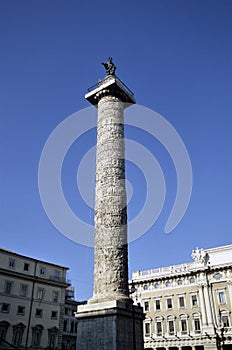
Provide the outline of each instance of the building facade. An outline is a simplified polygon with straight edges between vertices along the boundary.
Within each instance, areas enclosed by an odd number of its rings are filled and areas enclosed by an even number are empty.
[[[66,278],[67,267],[62,266],[38,260],[9,251],[4,249],[0,249],[0,349],[12,347],[27,349],[37,348],[38,349],[61,349],[62,345],[62,337],[65,308],[65,292],[68,285]]]
[[[62,346],[62,350],[76,350],[77,344],[76,346],[77,334],[77,320],[75,316],[75,314],[77,310],[77,306],[79,305],[83,305],[87,303],[86,301],[79,302],[74,299],[74,288],[71,286],[66,289],[65,298],[64,321],[63,325]]]
[[[232,304],[232,245],[209,249],[196,249],[192,251],[193,262],[172,266],[159,268],[146,271],[137,271],[132,274],[131,291],[134,302],[143,306],[146,317],[144,321],[144,335],[145,349],[164,350],[197,350],[232,349],[232,320],[231,316]]]

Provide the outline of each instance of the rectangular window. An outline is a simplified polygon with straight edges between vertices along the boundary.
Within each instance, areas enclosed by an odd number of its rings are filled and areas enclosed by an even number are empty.
[[[181,320],[181,333],[183,334],[187,334],[187,321],[185,320]]]
[[[197,300],[197,296],[196,295],[192,295],[191,298],[193,308],[194,306],[195,308],[198,304]]]
[[[13,282],[9,281],[5,281],[5,293],[7,294],[11,294],[12,292],[12,290]]]
[[[11,268],[15,268],[15,259],[11,258],[9,258],[9,265],[7,265]]]
[[[39,300],[43,300],[44,299],[45,289],[43,288],[38,287],[37,292],[37,299]]]
[[[159,299],[156,299],[155,302],[155,308],[156,310],[160,310],[161,308],[161,304]]]
[[[171,298],[167,298],[167,309],[171,309],[172,307],[172,299]]]
[[[45,267],[41,266],[40,267],[40,275],[45,275],[46,269]]]
[[[219,292],[218,297],[219,295],[219,303],[221,304],[225,304],[226,302],[225,297],[225,293],[223,292]]]
[[[29,263],[24,263],[24,271],[29,271]]]
[[[59,292],[57,291],[53,291],[53,301],[54,303],[58,303]]]
[[[26,284],[21,284],[20,287],[20,296],[25,297],[27,296],[28,289],[28,285]]]
[[[194,329],[196,333],[200,333],[200,329],[201,331],[200,326],[200,320],[198,319],[194,319]]]
[[[149,303],[150,302],[146,301],[144,303],[144,311],[149,311]]]
[[[174,322],[175,321],[172,320],[168,321],[168,325],[169,333],[170,335],[174,335]]]
[[[145,323],[145,336],[150,336],[150,323]]]
[[[229,319],[227,315],[223,315],[221,318],[222,323],[223,327],[229,327]]]
[[[157,336],[163,335],[162,334],[162,322],[158,321],[156,324],[156,328]]]
[[[2,303],[1,306],[1,312],[5,313],[9,313],[10,311],[10,304],[4,303]]]
[[[17,309],[17,314],[20,315],[24,315],[25,313],[25,307],[23,306],[18,306]]]
[[[179,299],[179,307],[183,307],[181,308],[185,307],[185,300],[183,296],[180,296]]]
[[[69,309],[67,308],[65,308],[65,315],[69,315]]]
[[[56,311],[51,311],[51,318],[53,319],[57,319],[58,312]]]
[[[58,270],[54,270],[54,280],[59,281],[60,281],[60,271]]]
[[[43,312],[43,310],[41,309],[36,309],[35,316],[36,317],[42,318]]]

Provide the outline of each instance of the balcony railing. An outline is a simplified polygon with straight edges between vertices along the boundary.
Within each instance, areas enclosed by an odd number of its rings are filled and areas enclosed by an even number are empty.
[[[129,95],[134,96],[134,94],[120,79],[115,75],[110,75],[101,80],[96,84],[87,89],[88,92],[90,92],[94,90],[104,84],[111,81],[113,79],[115,79],[117,83],[119,83],[124,90],[126,90]]]

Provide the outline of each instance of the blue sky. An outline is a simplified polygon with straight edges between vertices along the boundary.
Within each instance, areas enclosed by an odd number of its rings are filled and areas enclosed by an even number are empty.
[[[56,126],[73,113],[89,106],[84,97],[86,90],[105,75],[101,62],[112,56],[117,66],[117,74],[134,92],[137,103],[158,112],[171,123],[183,140],[190,156],[193,172],[193,190],[191,200],[185,216],[173,232],[167,235],[163,231],[175,197],[176,187],[175,172],[170,158],[161,145],[149,136],[135,129],[127,130],[131,137],[145,145],[159,160],[167,183],[167,193],[164,208],[156,224],[144,235],[129,246],[129,272],[191,261],[191,250],[197,246],[207,248],[231,244],[231,201],[232,195],[231,134],[232,48],[231,44],[232,26],[232,4],[230,0],[178,0],[118,1],[114,3],[106,1],[42,0],[1,0],[0,5],[0,72],[1,162],[1,246],[19,253],[70,267],[69,277],[76,288],[76,299],[88,299],[92,294],[93,270],[93,250],[73,242],[57,231],[47,217],[40,200],[38,185],[38,166],[41,153],[47,139]],[[96,134],[92,132],[86,135],[82,145],[72,149],[67,157],[64,178],[64,189],[68,202],[74,206],[77,193],[75,179],[80,149],[94,146]],[[127,174],[134,186],[134,197],[128,210],[130,218],[142,206],[141,202],[144,198],[142,174],[128,163]],[[86,220],[92,221],[92,212],[83,204],[74,209]]]

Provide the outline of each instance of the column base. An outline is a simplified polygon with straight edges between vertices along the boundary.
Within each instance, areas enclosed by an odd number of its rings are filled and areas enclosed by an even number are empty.
[[[131,350],[144,350],[143,337],[143,320],[145,316],[142,307],[132,305],[130,298],[129,302],[119,301],[115,300],[78,306],[75,316],[78,322],[77,333],[77,350],[120,350],[124,349]]]

